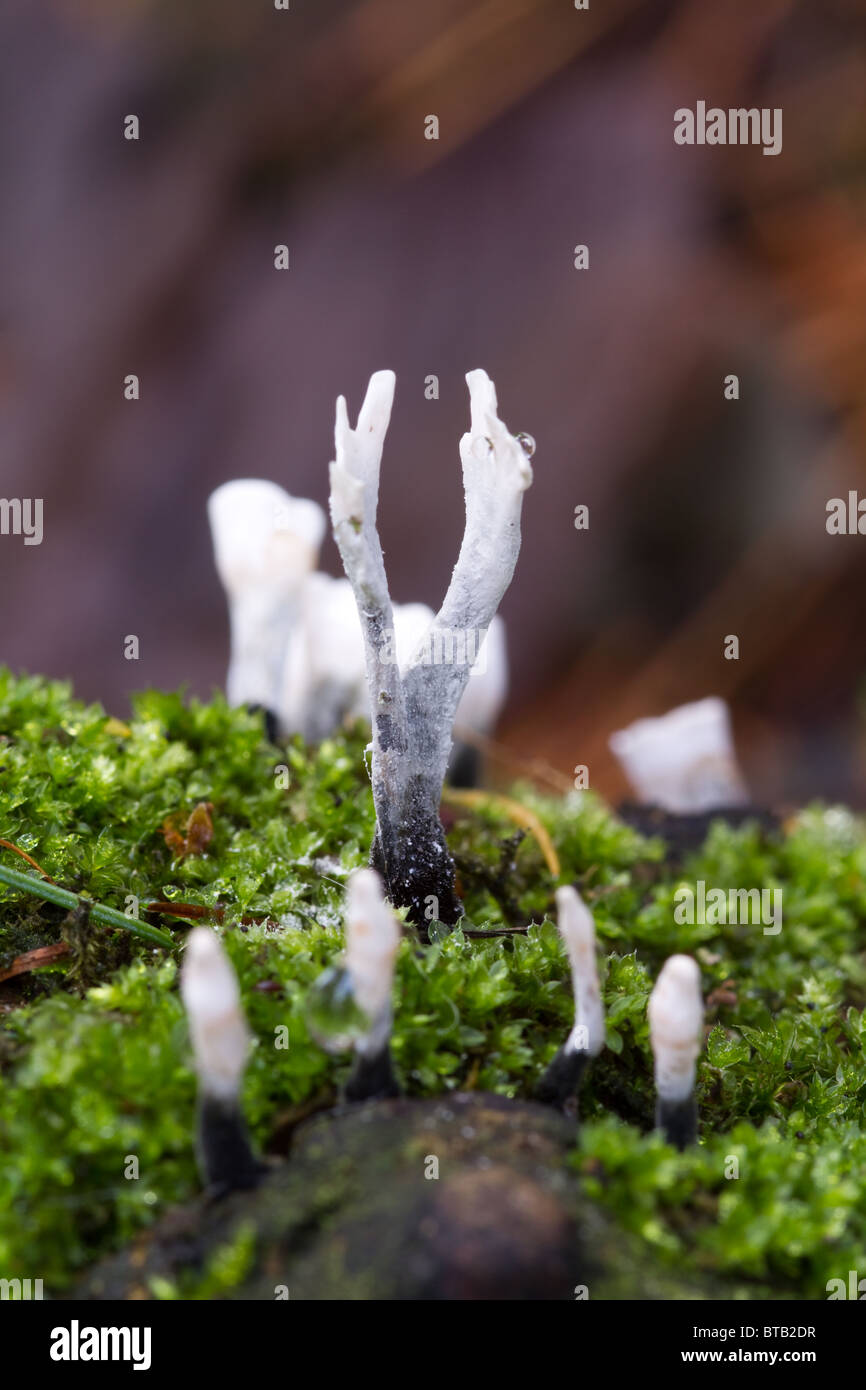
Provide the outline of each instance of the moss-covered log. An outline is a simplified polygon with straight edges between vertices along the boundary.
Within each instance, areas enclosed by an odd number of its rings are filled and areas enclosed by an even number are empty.
[[[724,1298],[755,1288],[762,1297],[826,1298],[828,1280],[866,1266],[864,1079],[866,1075],[866,826],[845,808],[812,806],[769,831],[751,815],[739,827],[714,817],[680,831],[656,816],[643,824],[671,845],[637,834],[589,791],[551,798],[524,784],[511,793],[540,820],[556,848],[564,883],[575,883],[596,920],[607,1041],[581,1088],[581,1139],[538,1120],[542,1137],[563,1133],[562,1181],[574,1195],[577,1248],[628,1248],[618,1285],[624,1296],[666,1287],[677,1294],[711,1276]],[[293,1261],[324,1259],[338,1223],[360,1233],[368,1201],[374,1230],[385,1230],[393,1196],[405,1230],[414,1202],[441,1200],[445,1179],[398,1182],[403,1141],[393,1140],[392,1182],[383,1190],[341,1164],[341,1146],[363,1111],[299,1126],[299,1117],[330,1108],[350,1077],[351,1059],[324,1053],[309,1030],[314,983],[343,952],[344,884],[367,857],[375,820],[364,756],[369,730],[350,730],[311,750],[295,739],[277,750],[266,739],[261,719],[216,700],[205,705],[158,691],[139,697],[127,721],[76,701],[65,685],[0,671],[0,830],[68,890],[125,911],[129,900],[190,904],[195,921],[219,925],[255,1042],[241,1097],[256,1150],[274,1159],[295,1135],[291,1161],[270,1181],[290,1194],[276,1238]],[[0,888],[0,973],[28,951],[49,950],[0,985],[0,1276],[44,1278],[46,1297],[67,1294],[90,1266],[116,1252],[129,1278],[148,1230],[164,1234],[169,1209],[184,1211],[193,1291],[230,1295],[256,1267],[256,1232],[231,1231],[233,1203],[202,1205],[195,1159],[195,1081],[173,954],[91,922],[79,956],[54,950],[70,933],[63,909],[5,885]],[[512,845],[513,824],[490,803],[450,817],[446,841],[459,866],[466,932],[435,930],[429,948],[407,930],[396,959],[392,1045],[395,1069],[416,1117],[464,1090],[527,1098],[568,1034],[574,1009],[565,953],[550,917],[555,885],[533,834]],[[652,1131],[655,1102],[646,1014],[649,990],[668,954],[691,954],[700,966],[709,1030],[696,1077],[701,1143],[678,1155]],[[777,889],[784,895],[781,932],[766,935],[758,922],[687,920],[676,909],[678,888],[701,881],[710,889]],[[182,824],[202,801],[212,805],[213,837],[202,854],[175,855],[163,832],[167,816]],[[511,1139],[482,1156],[517,1173]],[[477,939],[469,933],[515,927],[523,933]],[[305,1159],[314,1140],[335,1164]],[[615,1289],[616,1258],[604,1267],[604,1289]],[[162,918],[181,946],[184,928]]]
[[[709,1285],[695,1277],[664,1275],[581,1194],[568,1158],[575,1136],[574,1123],[546,1106],[462,1092],[438,1100],[379,1102],[316,1118],[299,1129],[288,1160],[272,1172],[254,1193],[240,1193],[213,1203],[204,1198],[172,1212],[122,1254],[95,1268],[74,1292],[75,1297],[106,1300],[187,1297],[426,1300],[708,1297]]]

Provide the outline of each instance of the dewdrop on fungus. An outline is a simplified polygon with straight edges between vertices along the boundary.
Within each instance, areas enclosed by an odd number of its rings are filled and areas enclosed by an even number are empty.
[[[524,452],[528,458],[532,458],[536,450],[536,443],[534,438],[526,432],[519,432],[515,437],[520,444]]]
[[[368,1034],[372,1020],[361,1010],[356,996],[352,976],[343,964],[328,968],[320,975],[308,991],[304,1014],[309,1033],[317,1044],[332,1055],[349,1051]]]
[[[570,965],[575,1003],[575,1023],[567,1040],[554,1057],[536,1089],[537,1099],[562,1106],[577,1092],[590,1059],[598,1055],[604,1045],[605,1037],[604,1013],[597,971],[595,927],[592,915],[573,886],[562,886],[556,893],[558,929],[565,945]]]
[[[704,1042],[704,1008],[699,967],[691,957],[678,953],[665,962],[648,1002],[648,1014],[651,1044],[655,1062],[655,1079],[657,1094],[657,1125],[675,1147],[683,1148],[697,1137],[697,1109],[694,1093],[697,1057]]]
[[[609,745],[619,762],[638,800],[677,814],[695,814],[719,807],[746,804],[749,798],[744,779],[737,763],[728,707],[719,697],[708,698],[680,706],[659,717],[641,719],[610,736]]]
[[[400,937],[399,924],[382,896],[378,875],[370,869],[359,869],[352,874],[347,884],[346,929],[346,949],[341,963],[325,971],[310,989],[305,1019],[312,1036],[327,1052],[338,1053],[352,1049],[369,1050],[371,1038],[387,1037],[390,1030],[390,1000],[394,960]]]
[[[199,1085],[198,1141],[199,1159],[207,1184],[218,1190],[252,1186],[262,1171],[250,1148],[240,1108],[240,1087],[251,1041],[242,1009],[236,975],[217,934],[208,928],[194,928],[187,940],[181,975],[181,994],[186,1011]]]
[[[346,947],[342,964],[324,972],[309,993],[305,1018],[311,1034],[328,1052],[355,1050],[356,1067],[345,1089],[346,1099],[357,1100],[399,1093],[390,1060],[391,1000],[395,960],[401,936],[400,924],[384,898],[379,877],[372,869],[357,869],[351,876],[347,884]]]

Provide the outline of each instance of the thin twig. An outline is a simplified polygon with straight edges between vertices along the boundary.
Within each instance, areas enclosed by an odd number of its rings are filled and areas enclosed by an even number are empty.
[[[457,789],[445,786],[442,793],[443,804],[475,810],[486,809],[497,811],[522,828],[531,832],[538,844],[551,875],[558,880],[561,873],[561,864],[549,833],[535,812],[518,801],[500,794],[472,789]]]
[[[4,839],[0,839],[0,847],[6,848],[17,854],[39,872],[45,880],[52,884],[57,882],[43,870],[36,860],[9,840]]]
[[[0,983],[20,975],[53,963],[58,959],[68,954],[70,949],[67,942],[63,941],[31,950],[18,956],[6,970],[0,972]]]

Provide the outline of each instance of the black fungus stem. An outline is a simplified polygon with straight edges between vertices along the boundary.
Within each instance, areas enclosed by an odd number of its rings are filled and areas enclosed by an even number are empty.
[[[344,1090],[344,1100],[355,1102],[367,1100],[395,1098],[401,1095],[401,1090],[393,1069],[390,1048],[387,1043],[380,1051],[370,1055],[358,1054],[354,1068]]]
[[[265,1171],[265,1166],[255,1156],[251,1148],[245,1124],[238,1103],[234,1100],[224,1100],[205,1094],[199,1101],[198,1128],[199,1161],[205,1182],[214,1197],[234,1190],[256,1187]]]
[[[569,1101],[577,1095],[590,1060],[589,1054],[584,1050],[569,1048],[567,1044],[558,1050],[536,1087],[535,1095],[538,1100],[564,1110]]]
[[[663,1133],[666,1141],[681,1151],[696,1141],[698,1130],[698,1116],[697,1103],[693,1094],[684,1099],[676,1101],[659,1097],[657,1101],[656,1118],[656,1125]]]

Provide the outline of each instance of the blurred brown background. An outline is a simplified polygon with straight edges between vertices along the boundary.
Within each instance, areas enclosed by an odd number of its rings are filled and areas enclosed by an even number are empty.
[[[204,506],[208,491],[231,476],[264,476],[324,504],[336,394],[357,410],[369,372],[390,365],[398,372],[397,401],[383,465],[380,525],[394,598],[439,603],[457,553],[463,520],[457,441],[469,418],[463,372],[483,365],[496,380],[503,418],[537,437],[536,481],[525,502],[523,553],[503,610],[511,631],[512,697],[499,737],[515,759],[542,759],[564,773],[587,762],[592,783],[612,796],[624,790],[605,748],[608,732],[633,718],[712,692],[731,699],[742,760],[758,799],[777,802],[818,794],[866,803],[860,691],[866,669],[866,537],[826,535],[826,500],[866,484],[866,13],[862,2],[592,0],[587,12],[564,0],[293,0],[287,13],[265,0],[7,0],[0,12],[0,438],[3,497],[44,497],[45,541],[37,548],[0,536],[1,659],[15,667],[73,677],[79,693],[123,714],[130,689],[184,683],[203,696],[225,676],[226,615],[211,558]],[[783,108],[783,153],[771,159],[757,147],[677,147],[673,111],[697,103]],[[290,246],[291,271],[274,270],[274,244]],[[123,636],[140,636],[141,660],[123,660]],[[123,400],[126,374],[141,376],[141,400]],[[740,661],[722,659],[726,634],[740,636]],[[590,505],[590,531],[574,531],[576,504]],[[573,269],[575,244],[590,246],[590,270]],[[726,374],[740,376],[740,401],[723,399]],[[424,378],[439,375],[441,399],[424,400]],[[128,113],[141,121],[139,142],[122,138]],[[426,115],[439,116],[440,140],[424,140]],[[336,574],[337,552],[329,539],[322,563]]]

